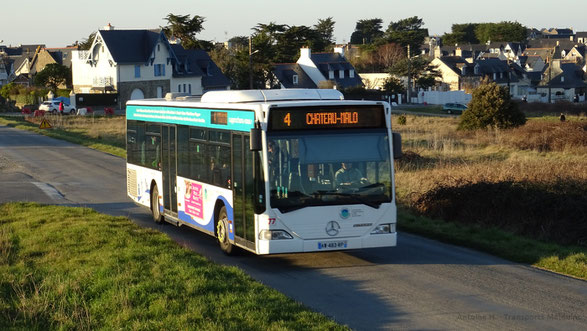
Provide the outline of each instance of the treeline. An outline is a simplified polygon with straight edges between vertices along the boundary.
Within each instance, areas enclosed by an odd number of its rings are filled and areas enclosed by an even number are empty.
[[[447,33],[442,36],[442,40],[443,44],[449,45],[467,43],[476,44],[481,43],[485,43],[489,41],[496,42],[521,42],[527,39],[527,28],[518,22],[503,22],[499,23],[477,23],[455,24],[452,25],[451,33]]]

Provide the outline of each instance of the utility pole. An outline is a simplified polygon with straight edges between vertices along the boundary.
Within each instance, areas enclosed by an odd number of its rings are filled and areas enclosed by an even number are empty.
[[[252,63],[252,39],[250,35],[249,37],[249,88],[252,89],[253,89],[253,80]]]
[[[550,105],[551,101],[551,71],[552,65],[551,61],[549,57],[547,57],[548,67],[549,72],[548,77],[548,102]]]
[[[407,80],[408,78],[407,98],[407,102],[408,104],[411,103],[411,70],[410,51],[410,46],[408,43],[407,48],[407,53],[408,69]]]

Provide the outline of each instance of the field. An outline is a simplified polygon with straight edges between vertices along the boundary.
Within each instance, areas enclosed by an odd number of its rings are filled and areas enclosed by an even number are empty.
[[[458,118],[408,117],[405,125],[399,125],[394,115],[393,130],[401,133],[404,157],[396,162],[396,182],[398,202],[411,219],[418,215],[428,217],[419,223],[403,222],[404,229],[489,251],[517,261],[546,266],[546,260],[571,258],[576,270],[570,273],[587,277],[587,165],[587,121],[586,117],[572,116],[565,122],[560,122],[557,117],[530,119],[525,126],[516,129],[469,132],[457,131]],[[548,253],[548,249],[541,253],[528,254],[514,243],[509,251],[479,244],[483,237],[467,242],[461,238],[464,234],[458,232],[466,226],[465,234],[487,230],[486,239],[494,235],[494,231],[518,235],[546,243],[556,243],[571,249],[557,254]],[[443,222],[439,220],[453,222],[454,224],[436,232],[428,230],[421,226],[423,222],[432,228]]]

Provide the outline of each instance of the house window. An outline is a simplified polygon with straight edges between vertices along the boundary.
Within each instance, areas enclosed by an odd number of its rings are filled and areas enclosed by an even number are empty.
[[[355,70],[351,69],[349,71],[349,76],[350,78],[354,78],[354,71]]]
[[[496,80],[497,78],[497,73],[493,73],[493,80]]]
[[[344,70],[339,70],[339,78],[341,78],[341,79],[345,77],[344,72]]]
[[[140,78],[140,65],[135,65],[135,78]]]
[[[157,44],[157,50],[159,53],[160,49],[160,44]]]
[[[294,85],[298,85],[299,81],[298,79],[298,75],[293,75],[292,80],[292,81]]]
[[[183,89],[184,93],[187,91],[186,86],[186,84],[183,84]]]
[[[165,65],[163,64],[155,64],[154,67],[154,76],[158,77],[159,76],[165,76]]]
[[[190,96],[192,93],[192,91],[191,84],[188,84],[188,92]]]
[[[178,92],[181,92],[181,84],[178,84]]]
[[[330,80],[334,79],[334,72],[333,70],[329,70],[329,78]]]
[[[478,65],[474,67],[474,73],[475,75],[479,75],[479,73],[480,69]]]

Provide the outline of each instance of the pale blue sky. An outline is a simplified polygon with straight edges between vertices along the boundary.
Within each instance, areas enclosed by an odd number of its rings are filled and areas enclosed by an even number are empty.
[[[286,0],[166,0],[162,1],[142,0],[106,0],[96,1],[62,0],[57,1],[31,0],[24,2],[2,0],[0,19],[0,39],[4,45],[33,44],[38,43],[53,47],[61,47],[85,38],[92,32],[109,23],[118,28],[155,28],[165,25],[164,17],[169,13],[205,16],[204,31],[197,36],[201,39],[220,41],[239,35],[248,35],[256,24],[273,22],[281,24],[312,26],[320,18],[332,17],[336,23],[334,35],[337,43],[348,42],[358,19],[382,18],[384,23],[384,30],[390,22],[413,16],[421,17],[430,33],[439,35],[450,31],[452,23],[517,21],[529,27],[541,28],[560,27],[572,27],[577,31],[587,31],[587,0],[491,0],[487,1],[433,0]]]

